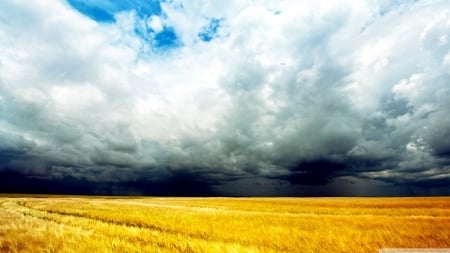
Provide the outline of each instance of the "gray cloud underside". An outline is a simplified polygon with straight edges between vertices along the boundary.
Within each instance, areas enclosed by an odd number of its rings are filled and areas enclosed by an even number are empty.
[[[64,2],[55,0],[45,4],[35,1],[1,1],[0,13],[0,171],[16,171],[22,174],[47,179],[71,177],[92,182],[171,182],[180,177],[190,182],[205,182],[225,191],[238,181],[247,186],[249,180],[258,185],[280,184],[317,186],[344,181],[347,177],[360,182],[373,180],[385,183],[440,187],[450,184],[450,24],[450,6],[448,1],[419,1],[392,6],[375,0],[357,4],[346,0],[329,6],[323,1],[307,3],[286,0],[274,5],[232,3],[227,7],[183,3],[184,9],[174,8],[168,3],[162,6],[184,45],[167,53],[153,52],[144,41],[137,38],[130,27],[136,17],[131,13],[119,13],[115,24],[98,24],[73,10]],[[194,35],[205,25],[204,16],[223,18],[216,38],[208,43],[196,40]],[[192,20],[192,27],[187,27],[185,20]]]

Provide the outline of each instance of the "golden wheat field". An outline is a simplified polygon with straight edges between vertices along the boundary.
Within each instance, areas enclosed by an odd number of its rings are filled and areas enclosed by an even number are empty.
[[[89,197],[61,196],[4,196],[0,196],[0,252],[377,252],[381,248],[450,248],[450,197],[410,198],[154,198],[150,197],[140,198]]]

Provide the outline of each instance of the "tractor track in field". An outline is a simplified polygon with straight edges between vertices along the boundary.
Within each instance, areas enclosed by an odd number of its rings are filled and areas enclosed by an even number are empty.
[[[84,226],[76,225],[67,223],[53,219],[44,215],[49,214],[55,214],[57,213],[52,213],[42,210],[30,208],[23,205],[18,201],[1,201],[0,206],[4,206],[4,204],[14,204],[26,210],[11,209],[12,206],[6,207],[6,209],[20,215],[31,218],[45,221],[46,222],[57,224],[67,228],[78,229],[90,234],[91,234],[97,229],[93,228],[87,228]],[[139,243],[143,245],[148,244],[148,241],[143,240],[138,236],[132,236],[127,235],[119,237],[132,244]],[[171,247],[177,247],[177,245],[172,245],[156,242],[152,242],[161,248],[171,249]],[[36,212],[42,214],[42,216],[31,213]],[[85,217],[74,217],[79,218],[90,219]],[[115,224],[109,224],[111,225],[120,226]],[[60,214],[59,214],[61,216],[65,216]]]
[[[180,235],[191,238],[211,242],[226,244],[237,244],[250,247],[270,249],[279,252],[286,252],[290,250],[283,247],[272,247],[256,244],[254,244],[243,241],[228,239],[217,240],[208,238],[206,234],[203,235],[188,233],[181,231],[169,230],[154,225],[144,224],[138,224],[126,222],[119,222],[108,219],[103,219],[99,217],[80,214],[66,212],[47,210],[43,210],[26,206],[26,200],[23,201],[15,201],[14,204],[29,211],[29,212],[19,212],[27,216],[27,215],[35,218],[51,222],[84,230],[89,232],[96,231],[95,227],[90,227],[78,226],[53,219],[47,215],[50,214],[57,215],[63,217],[69,217],[94,221],[109,225],[123,227],[145,229],[162,233],[166,233],[176,235]],[[121,238],[134,243],[138,241],[143,244],[149,243],[138,236],[131,236],[127,235]],[[167,248],[175,246],[162,243],[157,243],[158,246]],[[33,215],[32,212],[38,212],[42,214],[42,216]]]

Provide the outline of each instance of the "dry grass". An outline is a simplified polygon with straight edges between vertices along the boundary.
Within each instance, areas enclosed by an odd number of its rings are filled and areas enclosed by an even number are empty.
[[[0,198],[0,252],[376,252],[380,248],[408,247],[413,248],[450,248],[450,197],[422,198],[122,198],[103,198],[69,197],[37,198],[22,196],[8,197],[4,196]]]

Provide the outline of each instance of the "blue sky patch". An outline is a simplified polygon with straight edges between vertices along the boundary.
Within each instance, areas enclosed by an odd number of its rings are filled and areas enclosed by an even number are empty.
[[[118,1],[108,0],[67,0],[68,3],[74,8],[81,13],[98,22],[115,22],[114,15],[123,11],[129,11],[134,10],[139,18],[144,18],[153,15],[160,15],[162,11],[159,1],[155,0],[122,0]]]
[[[216,35],[219,28],[221,24],[222,19],[212,18],[210,19],[210,23],[204,27],[203,28],[201,32],[198,35],[201,40],[207,42],[211,41]]]
[[[176,48],[182,44],[177,35],[173,27],[164,27],[162,31],[158,32],[153,31],[151,28],[145,27],[136,27],[135,32],[138,36],[152,45],[152,47],[159,49],[163,49]]]
[[[166,27],[160,32],[155,35],[154,40],[154,46],[159,48],[176,47],[180,44],[180,42],[173,28],[169,27]]]
[[[173,27],[164,26],[162,31],[154,32],[146,23],[148,18],[154,15],[162,17],[165,16],[160,5],[160,1],[156,0],[122,0],[118,1],[108,0],[67,0],[72,7],[84,15],[100,23],[115,23],[115,14],[125,11],[135,11],[136,15],[138,19],[135,25],[135,34],[156,48],[163,48],[165,49],[179,46],[181,43]],[[214,31],[218,28],[213,28]]]
[[[67,0],[70,5],[81,13],[90,18],[98,22],[105,22],[109,23],[111,22],[115,22],[114,14],[110,12],[107,10],[101,8],[86,1],[74,0]]]

